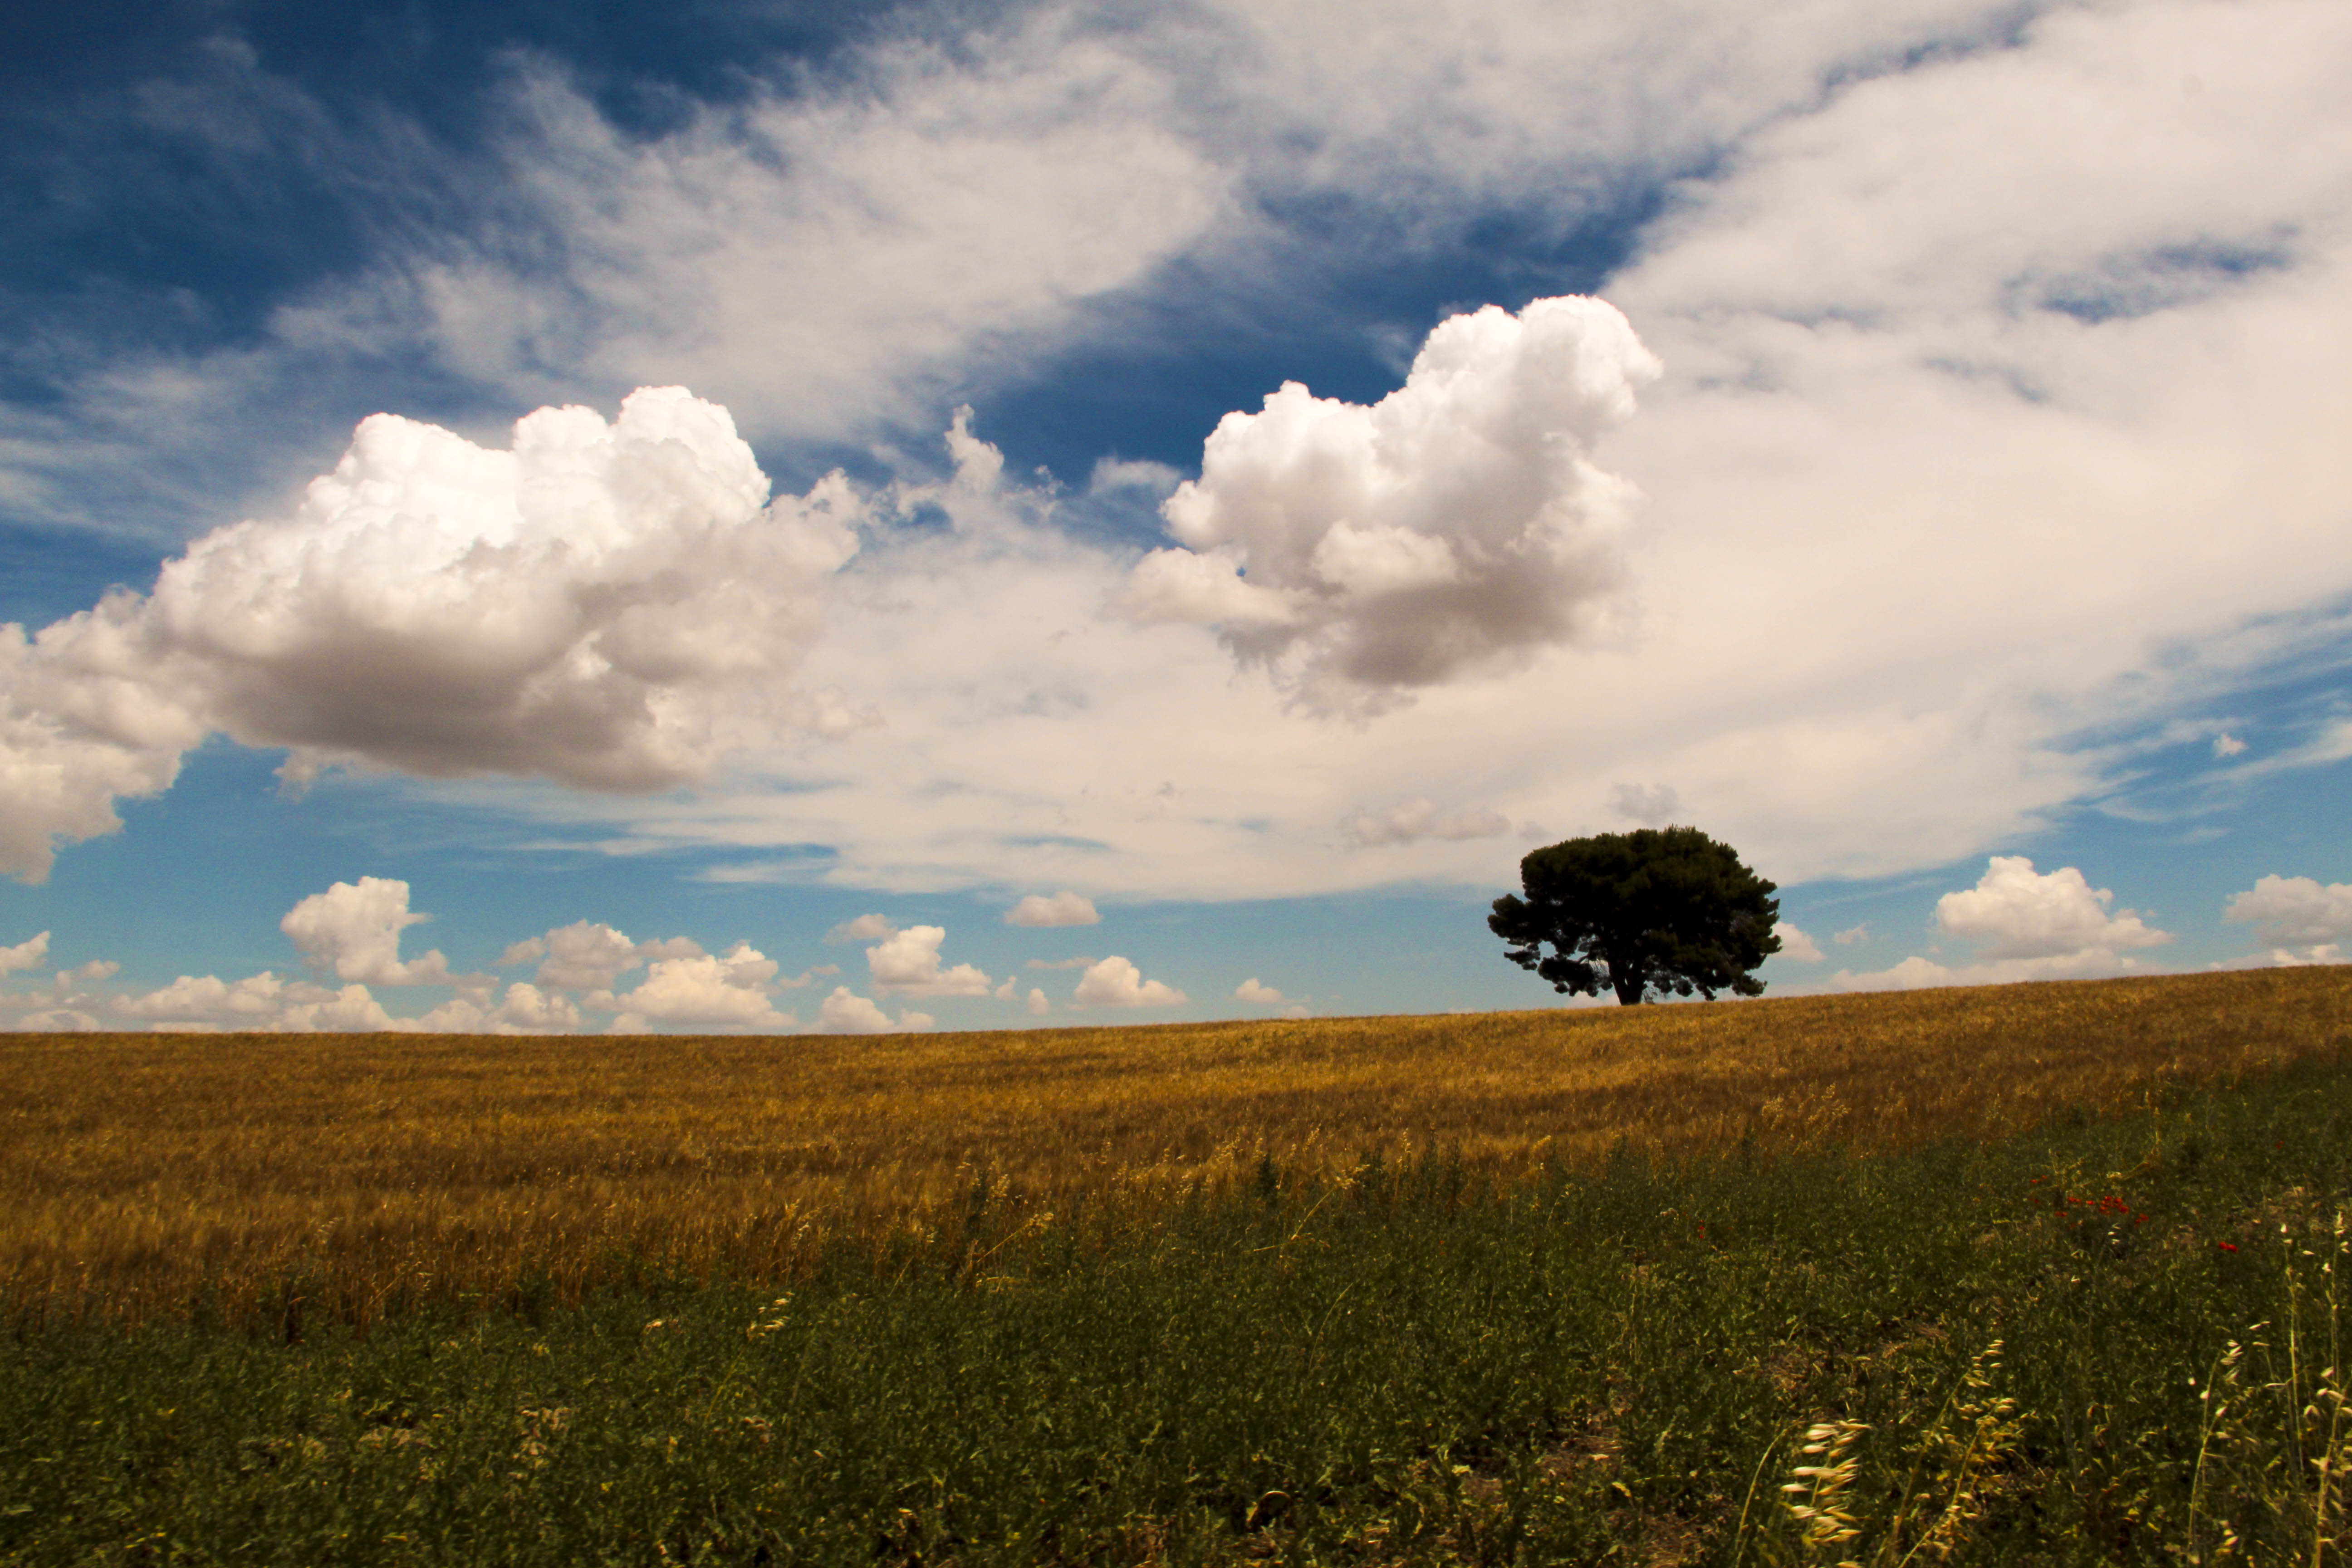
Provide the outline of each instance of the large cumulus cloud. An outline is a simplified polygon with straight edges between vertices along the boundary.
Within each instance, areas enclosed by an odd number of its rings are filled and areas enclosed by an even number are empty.
[[[1402,388],[1370,406],[1317,397],[1295,381],[1266,397],[1262,412],[1227,414],[1204,445],[1200,479],[1181,484],[1162,509],[1178,547],[1152,552],[1137,566],[1124,605],[1135,619],[1212,623],[1242,660],[1281,666],[1310,701],[1322,706],[1382,705],[1408,689],[1524,664],[1534,651],[1590,631],[1623,574],[1618,546],[1633,492],[1591,460],[1594,440],[1633,413],[1634,389],[1660,370],[1618,310],[1596,299],[1539,299],[1516,315],[1492,306],[1449,319],[1430,334]]]
[[[2173,942],[2173,934],[2150,926],[2137,910],[2114,909],[2114,891],[2092,887],[2080,868],[2069,866],[2042,874],[2029,858],[1993,856],[1975,887],[1947,892],[1937,902],[1933,923],[1937,933],[1972,947],[1974,961],[1951,965],[1916,954],[1885,971],[1862,973],[1843,970],[1825,984],[1832,988],[1859,990],[1929,987],[2115,975],[2144,967],[2136,953]]]
[[[836,734],[859,723],[835,694],[798,691],[790,676],[820,626],[820,586],[855,551],[859,500],[837,475],[801,497],[771,499],[769,482],[725,410],[674,387],[635,393],[611,424],[586,407],[542,408],[516,425],[511,450],[487,449],[436,426],[383,414],[362,422],[336,469],[314,481],[290,516],[242,522],[207,534],[163,566],[151,595],[123,592],[29,638],[15,625],[0,632],[0,867],[37,880],[55,844],[117,826],[112,799],[167,787],[185,750],[214,730],[249,744],[291,747],[294,778],[343,761],[442,776],[488,772],[538,776],[592,789],[641,792],[699,776],[730,743],[793,728]]]
[[[2274,962],[2340,962],[2342,942],[2352,938],[2352,883],[2321,884],[2316,879],[2270,874],[2260,878],[2252,888],[2234,894],[2222,917],[2229,922],[2251,925]]]
[[[311,967],[347,982],[395,985],[447,984],[453,981],[445,956],[436,949],[407,962],[398,957],[402,931],[430,918],[409,909],[410,885],[401,880],[363,876],[355,882],[337,882],[325,891],[304,898],[281,920],[280,928]]]

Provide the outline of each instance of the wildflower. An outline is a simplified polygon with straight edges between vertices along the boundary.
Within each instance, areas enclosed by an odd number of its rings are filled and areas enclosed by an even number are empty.
[[[2225,1241],[2221,1241],[2216,1244],[2221,1251],[2235,1254],[2239,1249],[2235,1245]]]

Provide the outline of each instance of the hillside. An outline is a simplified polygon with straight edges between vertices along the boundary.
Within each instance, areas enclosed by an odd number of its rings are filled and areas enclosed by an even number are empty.
[[[787,1279],[833,1246],[885,1246],[983,1197],[1040,1211],[1097,1196],[1132,1200],[1277,1171],[1293,1183],[1346,1172],[1366,1155],[1441,1152],[1483,1177],[1595,1160],[1618,1142],[1672,1158],[1748,1141],[1763,1150],[1843,1144],[1860,1152],[2015,1133],[2055,1114],[2105,1114],[2342,1048],[2352,1037],[2352,966],[1693,1005],[869,1037],[577,1037],[172,1036],[0,1036],[0,1253],[11,1312],[138,1317],[204,1300],[234,1314],[295,1281],[336,1315],[362,1322],[396,1303],[509,1291],[528,1279],[563,1300],[652,1265],[690,1274]]]

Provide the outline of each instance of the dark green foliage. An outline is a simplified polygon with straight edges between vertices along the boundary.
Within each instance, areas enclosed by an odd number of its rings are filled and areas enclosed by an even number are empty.
[[[1718,1160],[1665,1166],[1625,1148],[1606,1164],[1491,1190],[1449,1158],[1365,1160],[1345,1184],[1303,1189],[1274,1168],[1181,1204],[1049,1223],[975,1189],[969,1231],[910,1238],[893,1257],[843,1256],[789,1297],[726,1283],[652,1287],[570,1310],[486,1310],[265,1337],[204,1329],[21,1329],[0,1347],[0,1562],[11,1563],[990,1563],[1238,1561],[1538,1563],[1806,1562],[1783,1491],[1808,1422],[1858,1421],[1855,1559],[1893,1563],[1927,1528],[1902,1502],[1979,1370],[2016,1407],[2013,1434],[1987,1451],[1965,1563],[2167,1563],[2193,1540],[2210,1554],[2225,1521],[2252,1562],[2308,1559],[2314,1516],[2293,1511],[2326,1434],[2316,1368],[2343,1365],[2321,1264],[2351,1170],[2352,1073],[2337,1066],[2127,1120],[1871,1160],[1728,1147]]]
[[[1525,899],[1508,895],[1495,901],[1489,928],[1509,943],[1508,959],[1552,983],[1557,992],[1596,995],[1607,986],[1627,1005],[1642,1001],[1645,994],[1760,995],[1765,985],[1749,973],[1778,950],[1776,886],[1744,865],[1731,847],[1692,827],[1676,826],[1572,839],[1531,852],[1520,863]]]

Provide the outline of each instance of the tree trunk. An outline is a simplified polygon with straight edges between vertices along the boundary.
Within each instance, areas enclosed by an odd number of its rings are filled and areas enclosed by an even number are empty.
[[[1612,963],[1610,966],[1611,982],[1622,1005],[1631,1005],[1642,1003],[1646,980],[1639,972]]]

